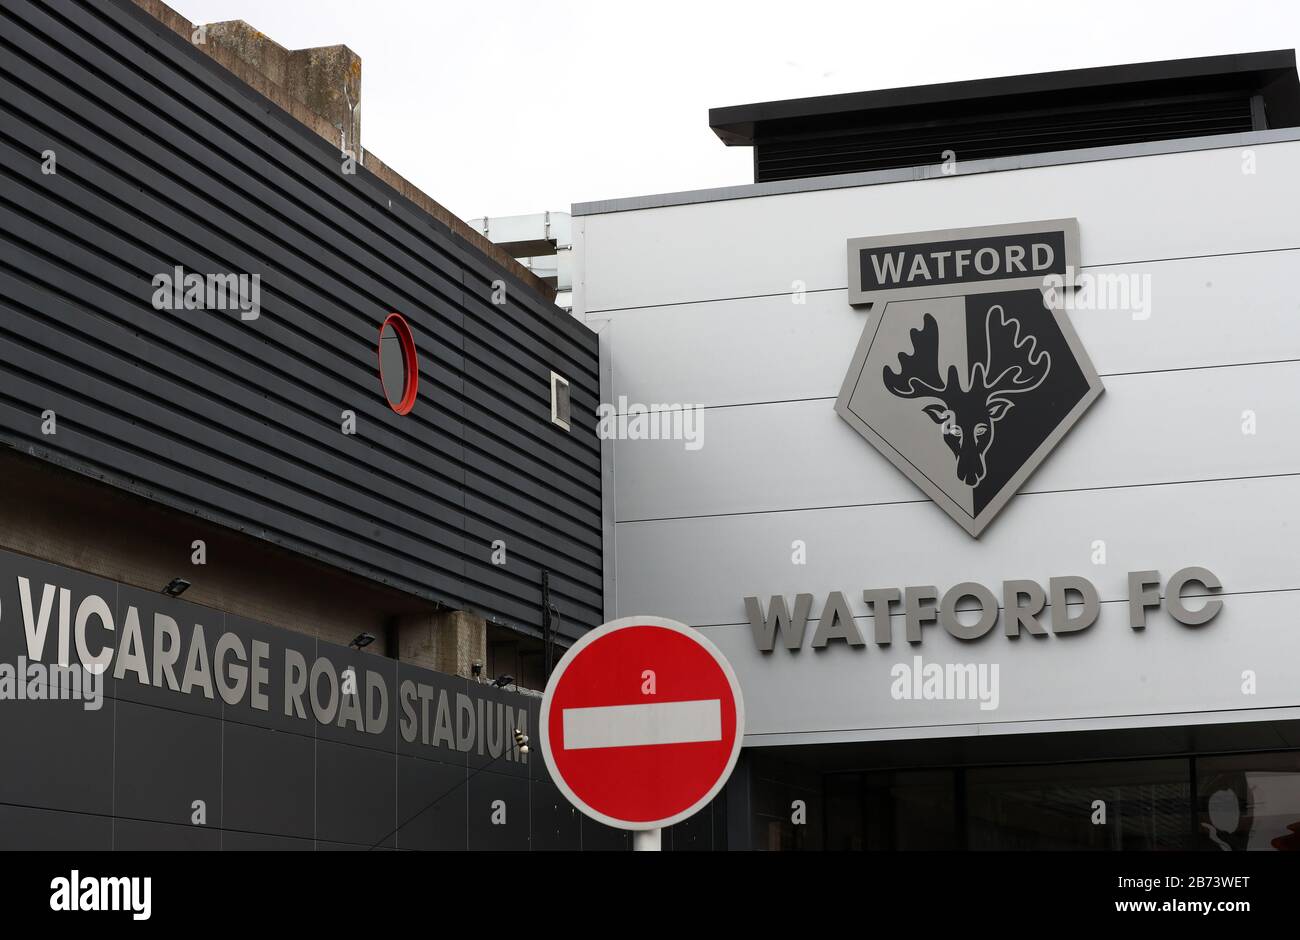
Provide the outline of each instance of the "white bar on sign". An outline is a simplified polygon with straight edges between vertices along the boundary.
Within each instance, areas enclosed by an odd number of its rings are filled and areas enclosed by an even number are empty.
[[[564,709],[562,714],[565,750],[689,743],[721,740],[721,703],[719,699],[661,703]]]

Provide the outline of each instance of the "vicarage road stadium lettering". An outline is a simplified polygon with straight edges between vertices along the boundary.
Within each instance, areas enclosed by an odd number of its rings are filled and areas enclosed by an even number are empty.
[[[393,695],[388,677],[379,671],[338,662],[324,652],[313,658],[290,646],[277,652],[272,643],[231,630],[220,632],[210,644],[204,624],[183,618],[195,606],[159,599],[148,608],[128,604],[116,621],[111,603],[99,594],[17,574],[17,603],[0,606],[0,630],[21,631],[28,663],[76,661],[90,671],[110,675],[115,680],[223,702],[232,707],[244,704],[260,712],[276,711],[288,718],[380,736],[391,727]],[[406,677],[398,683],[395,702],[399,731],[404,742],[463,753],[471,751],[525,764],[528,754],[508,745],[515,730],[527,733],[528,709],[522,700],[513,705],[434,685],[455,678],[429,674],[429,683]],[[384,660],[358,653],[355,661],[383,668]],[[0,553],[0,562],[17,558]]]

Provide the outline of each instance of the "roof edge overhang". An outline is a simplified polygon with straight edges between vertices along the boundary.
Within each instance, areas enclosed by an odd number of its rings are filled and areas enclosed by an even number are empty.
[[[1218,82],[1252,86],[1268,99],[1272,127],[1300,125],[1300,91],[1294,50],[1276,50],[1038,73],[766,102],[709,109],[710,127],[727,146],[753,146],[758,126],[775,122],[816,122],[854,114],[868,120],[873,116],[892,122],[910,114],[919,117],[932,107],[964,103],[976,106],[975,110],[1006,111],[1018,100],[1054,95],[1081,94],[1144,94],[1158,87],[1184,83]]]

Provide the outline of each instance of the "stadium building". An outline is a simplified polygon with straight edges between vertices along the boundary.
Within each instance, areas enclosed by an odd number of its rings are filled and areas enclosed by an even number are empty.
[[[1269,52],[993,79],[714,109],[709,122],[724,145],[753,148],[752,184],[575,205],[570,213],[463,223],[363,148],[360,59],[344,46],[289,51],[243,22],[192,24],[156,0],[43,0],[0,8],[0,749],[16,757],[0,780],[0,848],[623,849],[629,838],[574,811],[531,746],[545,680],[564,648],[602,621],[645,613],[697,627],[726,654],[745,692],[746,748],[722,796],[663,835],[666,849],[1259,849],[1295,847],[1300,829],[1300,633],[1291,627],[1300,584],[1300,322],[1293,275],[1300,249],[1300,90],[1293,52]]]
[[[1300,551],[1300,322],[1294,276],[1300,249],[1300,90],[1290,50],[1053,73],[719,108],[708,117],[722,144],[753,148],[753,184],[582,204],[573,207],[574,310],[601,335],[602,402],[619,402],[624,433],[606,443],[606,615],[652,612],[696,626],[725,652],[745,689],[747,748],[726,792],[729,848],[1243,849],[1295,847],[1300,826],[1300,632],[1294,627]],[[644,414],[680,410],[695,420],[691,441],[641,434]]]
[[[602,617],[601,457],[593,423],[571,419],[598,406],[597,338],[554,304],[551,289],[364,149],[360,142],[360,61],[346,46],[288,51],[242,22],[193,25],[159,2],[61,1],[4,4],[0,22],[0,424],[4,484],[0,512],[0,749],[11,759],[0,783],[0,848],[581,848],[626,846],[626,834],[595,825],[568,806],[523,741],[533,729],[549,659]],[[52,668],[104,665],[96,680]]]

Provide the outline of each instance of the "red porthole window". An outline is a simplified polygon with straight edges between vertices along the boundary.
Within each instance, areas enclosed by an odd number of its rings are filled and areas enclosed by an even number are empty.
[[[378,353],[381,386],[387,402],[398,415],[406,415],[412,411],[418,395],[419,363],[412,331],[406,319],[398,313],[391,313],[381,327]]]

